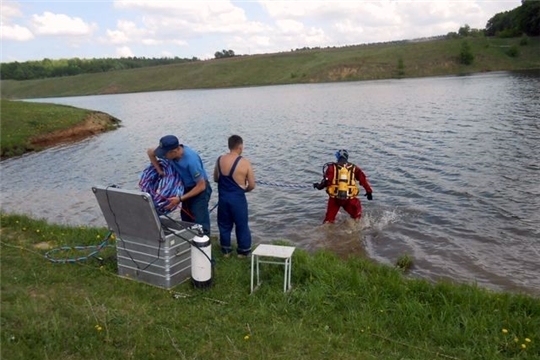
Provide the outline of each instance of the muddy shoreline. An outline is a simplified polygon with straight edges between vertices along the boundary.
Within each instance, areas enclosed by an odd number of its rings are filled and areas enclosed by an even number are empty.
[[[38,135],[30,139],[31,144],[38,149],[42,149],[66,143],[76,142],[92,136],[118,128],[120,125],[120,120],[105,113],[99,112],[92,112],[86,116],[82,122],[72,127],[55,131],[51,133]]]

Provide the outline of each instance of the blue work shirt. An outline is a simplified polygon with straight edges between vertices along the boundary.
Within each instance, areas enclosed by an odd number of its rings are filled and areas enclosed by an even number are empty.
[[[207,174],[204,169],[202,161],[198,153],[193,150],[185,145],[180,145],[184,148],[184,153],[181,159],[171,161],[175,167],[176,170],[178,171],[185,188],[193,188],[200,179],[208,180]]]

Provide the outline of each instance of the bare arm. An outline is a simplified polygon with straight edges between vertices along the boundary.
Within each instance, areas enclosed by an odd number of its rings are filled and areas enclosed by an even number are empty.
[[[184,201],[201,193],[206,189],[206,181],[202,176],[197,182],[195,187],[188,192],[183,195],[182,194],[181,200]]]
[[[253,170],[250,162],[248,161],[247,173],[246,175],[247,185],[245,191],[247,192],[252,191],[255,187],[256,186],[255,182],[255,178]]]
[[[147,155],[148,155],[150,161],[156,170],[160,175],[164,175],[164,172],[160,165],[156,156],[155,155],[155,149],[151,148],[150,147],[147,151]]]
[[[216,162],[214,169],[213,178],[214,178],[214,182],[218,182],[219,178],[219,169],[218,171],[220,157],[219,157]]]

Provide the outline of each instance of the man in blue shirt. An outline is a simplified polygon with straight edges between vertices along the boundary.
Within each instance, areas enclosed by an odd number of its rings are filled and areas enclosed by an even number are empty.
[[[158,162],[158,158],[169,160],[181,177],[184,187],[184,194],[181,196],[177,196],[169,198],[171,208],[182,202],[181,220],[189,222],[193,222],[202,225],[204,234],[210,236],[210,227],[209,202],[212,191],[201,159],[198,153],[187,146],[179,143],[178,137],[171,135],[166,135],[160,139],[159,145],[156,149],[151,148],[147,150],[148,157],[158,173],[163,176],[163,170]]]

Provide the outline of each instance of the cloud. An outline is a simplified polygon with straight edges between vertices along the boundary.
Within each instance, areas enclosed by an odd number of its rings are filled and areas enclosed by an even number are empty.
[[[125,46],[120,47],[116,48],[116,56],[119,57],[133,57],[135,56],[129,47]]]
[[[229,1],[225,0],[213,1],[210,2],[202,1],[139,1],[118,0],[114,2],[114,7],[123,10],[127,9],[141,12],[144,16],[144,24],[149,28],[154,29],[171,26],[177,30],[182,29],[187,30],[191,29],[194,24],[199,27],[203,24],[208,25],[214,28],[227,28],[236,24],[246,22],[246,16],[243,9],[235,6]]]
[[[44,12],[43,15],[32,15],[32,24],[36,35],[73,36],[91,35],[99,27],[94,23],[88,24],[78,17],[72,17],[62,14],[54,14],[50,12]]]
[[[313,23],[325,33],[318,39],[333,39],[331,44],[353,44],[408,39],[446,34],[451,31],[457,31],[460,26],[467,24],[474,28],[484,28],[487,21],[504,6],[511,6],[512,4],[493,1],[417,1],[409,0],[405,1],[395,0],[367,1],[290,1],[286,2],[278,1],[267,1],[261,0],[259,4],[275,22],[277,26],[284,21],[297,21],[305,24]]]
[[[124,44],[129,42],[130,40],[128,36],[123,32],[118,30],[108,30],[106,31],[106,35],[107,39],[103,42],[107,42],[113,44]]]
[[[176,18],[180,16],[188,22],[192,23],[207,22],[212,21],[226,24],[232,22],[245,21],[246,17],[243,9],[235,6],[228,0],[200,1],[144,1],[122,0],[114,0],[114,8],[121,9],[138,10],[147,16],[152,17],[165,17]]]
[[[267,12],[271,17],[278,18],[291,18],[304,17],[309,13],[313,14],[313,10],[319,8],[325,4],[313,2],[298,2],[290,1],[286,2],[270,1],[259,1],[259,3]]]
[[[277,28],[283,33],[297,34],[302,32],[305,28],[304,24],[298,21],[294,20],[284,19],[286,20],[280,20],[276,21]]]
[[[406,5],[393,1],[340,1],[330,2],[326,1],[294,2],[275,2],[261,1],[260,4],[275,22],[279,35],[287,35],[287,30],[281,25],[285,22],[295,21],[305,25],[305,32],[299,32],[295,38],[283,38],[289,48],[338,46],[382,41],[395,40],[402,36],[405,36],[405,32],[414,26],[406,26],[400,7]]]
[[[26,41],[33,40],[34,36],[31,31],[27,28],[17,25],[10,26],[8,25],[0,25],[0,31],[2,40],[22,41]]]
[[[106,29],[106,36],[100,39],[101,43],[119,45],[119,44],[131,46],[135,49],[154,47],[170,53],[178,53],[179,46],[185,49],[208,46],[203,50],[199,50],[186,56],[199,56],[203,52],[214,51],[220,49],[231,49],[230,45],[235,44],[234,37],[241,37],[247,40],[253,35],[272,32],[274,28],[259,21],[248,21],[244,10],[227,0],[199,1],[150,1],[116,0],[113,4],[115,9],[124,16],[129,12],[131,20],[118,20],[115,29]],[[249,42],[243,49],[249,49]]]
[[[172,44],[180,46],[189,46],[202,41],[215,44],[216,49],[234,49],[239,53],[279,51],[292,48],[308,46],[322,46],[329,43],[330,39],[320,27],[304,24],[303,19],[277,18],[275,22],[265,23],[258,20],[248,20],[244,9],[227,0],[207,1],[139,1],[118,0],[114,2],[114,7],[119,10],[141,13],[137,29],[134,25],[130,29],[122,28],[119,23],[116,29],[107,30],[107,34],[109,41],[117,43],[124,43],[152,45],[161,44]]]
[[[141,26],[155,37],[174,39],[180,38],[184,40],[198,38],[202,35],[239,33],[248,34],[259,33],[269,30],[269,27],[259,22],[249,22],[243,9],[233,5],[229,0],[203,1],[138,1],[118,0],[113,3],[115,8],[121,10],[129,10],[141,13]]]
[[[22,17],[22,14],[18,5],[19,4],[2,1],[0,7],[0,21],[4,24],[10,24],[12,18],[17,17]]]
[[[138,28],[134,22],[130,21],[122,20],[117,21],[117,30],[111,30],[107,29],[106,34],[106,38],[105,42],[113,44],[126,44],[130,42],[137,41],[146,36],[149,35],[149,31],[145,29]]]
[[[13,18],[18,18],[22,17],[22,14],[17,3],[2,2],[0,6],[0,36],[3,41],[28,41],[33,39],[34,37],[33,33],[27,27],[16,24],[13,24]]]

